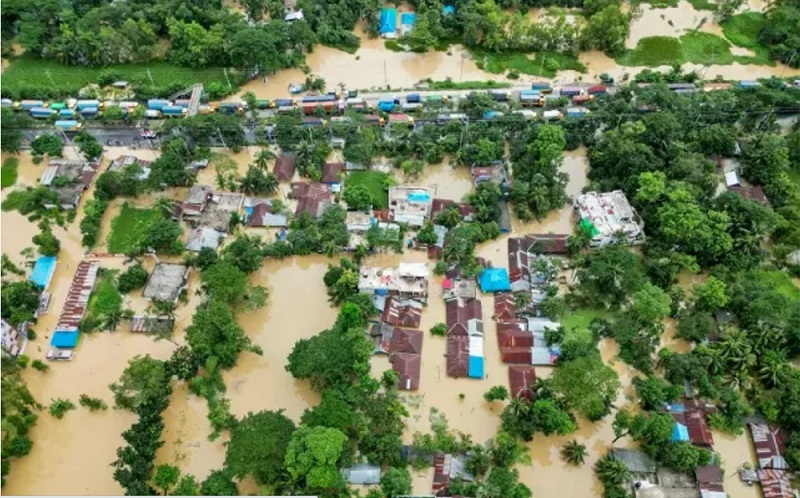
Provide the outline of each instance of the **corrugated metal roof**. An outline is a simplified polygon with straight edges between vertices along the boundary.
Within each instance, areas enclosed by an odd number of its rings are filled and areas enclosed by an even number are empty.
[[[446,350],[446,367],[447,375],[453,377],[464,377],[467,375],[468,357],[468,339],[466,335],[452,335],[447,337]]]
[[[45,169],[39,181],[41,185],[46,186],[50,186],[53,180],[56,176],[59,168],[59,164],[52,165],[54,164],[49,164]]]
[[[392,354],[391,360],[393,369],[398,375],[398,389],[405,390],[418,390],[419,384],[421,365],[421,356],[418,354],[402,353]]]
[[[392,336],[389,349],[390,353],[405,353],[420,354],[422,350],[423,332],[419,330],[396,328],[393,333]]]
[[[366,485],[377,484],[380,482],[381,472],[380,467],[369,464],[358,464],[346,469],[342,469],[341,473],[348,483],[356,485]]]
[[[764,498],[793,498],[792,488],[788,472],[781,470],[758,470],[758,476]]]
[[[519,398],[532,399],[533,395],[531,389],[536,378],[534,367],[530,366],[509,366],[508,370],[510,394],[512,398]]]

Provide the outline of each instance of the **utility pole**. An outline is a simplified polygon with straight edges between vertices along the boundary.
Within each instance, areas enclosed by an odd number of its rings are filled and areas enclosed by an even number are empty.
[[[45,70],[46,75],[50,81],[53,86],[56,86],[56,84],[52,77],[52,76],[49,70]]]
[[[155,84],[151,74],[149,67],[146,71],[152,86],[155,87]]]
[[[74,153],[75,153],[77,157],[80,157],[80,152],[78,148],[76,148],[74,142],[71,141],[62,128],[58,127],[56,128],[60,131],[66,145],[71,147]]]
[[[224,138],[219,127],[219,126],[217,127],[218,135],[223,145],[223,147],[227,148],[227,146],[224,140]]]
[[[226,68],[223,68],[224,74],[230,90],[231,88],[232,90],[232,86],[230,82],[228,77],[227,70]]]
[[[384,74],[385,84],[387,88],[387,91],[389,88],[387,67],[385,58],[384,57],[383,64]]]

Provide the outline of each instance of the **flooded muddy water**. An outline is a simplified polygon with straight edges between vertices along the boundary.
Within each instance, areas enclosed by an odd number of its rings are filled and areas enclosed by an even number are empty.
[[[631,23],[629,36],[626,42],[627,48],[635,48],[641,38],[656,36],[664,36],[677,37],[696,29],[722,36],[721,28],[714,22],[713,11],[697,11],[687,0],[681,0],[676,7],[659,8],[646,4],[642,4],[637,11],[636,15]]]
[[[713,430],[714,446],[714,451],[719,454],[722,460],[721,466],[724,474],[724,488],[727,495],[731,498],[756,498],[762,496],[757,486],[749,486],[741,481],[738,476],[738,468],[748,462],[752,468],[756,467],[757,459],[746,429],[740,436],[729,436]]]
[[[420,178],[412,183],[416,185],[429,188],[434,198],[449,199],[459,201],[466,195],[473,191],[473,182],[469,167],[460,165],[453,163],[452,166],[446,158],[442,163],[434,165],[426,165],[424,172]]]

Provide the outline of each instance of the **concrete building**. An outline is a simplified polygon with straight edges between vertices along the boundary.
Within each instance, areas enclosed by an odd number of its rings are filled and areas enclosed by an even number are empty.
[[[642,243],[644,239],[643,222],[630,204],[622,191],[616,191],[605,193],[589,192],[576,197],[573,208],[580,219],[580,225],[591,233],[591,247],[601,247],[609,244],[621,237],[630,244]]]
[[[181,213],[185,219],[197,219],[205,209],[209,201],[212,194],[212,187],[205,185],[193,185],[189,190],[181,205]]]
[[[185,250],[193,252],[198,252],[205,247],[213,250],[217,249],[221,241],[224,237],[224,234],[212,228],[206,227],[199,227],[191,230],[185,245]]]
[[[426,301],[428,294],[429,270],[426,263],[400,263],[398,267],[394,268],[361,267],[359,273],[359,292],[367,294],[396,296]]]
[[[208,199],[205,207],[192,224],[196,227],[212,228],[217,231],[223,233],[228,231],[232,214],[239,214],[241,210],[244,200],[244,195],[240,193],[216,192],[212,192]]]
[[[143,292],[143,297],[150,300],[173,302],[177,299],[182,288],[186,285],[188,278],[188,269],[185,265],[168,263],[158,263],[149,277]]]
[[[343,477],[349,484],[356,485],[372,485],[380,483],[381,471],[379,466],[368,464],[358,464],[349,468],[343,469],[341,471]]]
[[[146,180],[150,174],[153,161],[144,160],[132,155],[122,155],[111,161],[107,171],[112,172],[122,173],[129,168],[137,168],[138,173],[135,177],[139,180]]]
[[[398,186],[389,188],[389,209],[394,222],[417,227],[421,227],[430,216],[432,201],[429,191],[426,188],[405,186]]]

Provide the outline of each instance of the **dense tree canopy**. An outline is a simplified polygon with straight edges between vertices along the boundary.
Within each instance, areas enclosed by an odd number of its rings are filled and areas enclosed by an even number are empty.
[[[248,413],[231,431],[230,441],[226,449],[225,466],[237,477],[241,479],[251,475],[259,484],[274,484],[280,477],[283,469],[286,452],[295,430],[294,423],[281,412],[262,411],[257,413]]]

